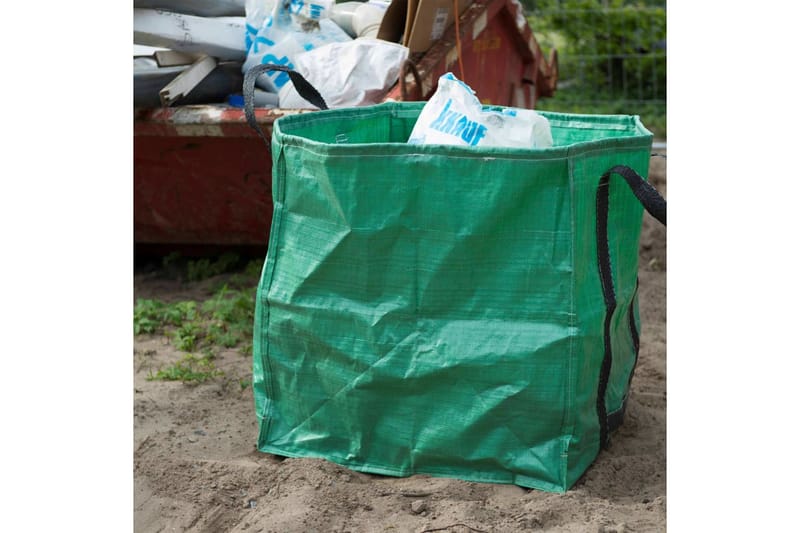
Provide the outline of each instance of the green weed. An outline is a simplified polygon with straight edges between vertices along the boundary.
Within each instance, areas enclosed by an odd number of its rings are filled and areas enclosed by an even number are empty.
[[[138,335],[148,333],[154,333],[161,325],[161,321],[160,317],[164,304],[160,302],[152,300],[148,300],[138,299],[134,308],[134,334]]]
[[[224,285],[213,298],[205,302],[202,307],[203,311],[210,314],[214,319],[225,323],[232,327],[237,328],[252,321],[253,317],[253,309],[255,302],[255,292],[251,290],[230,290],[227,285]]]
[[[229,331],[227,325],[223,322],[214,322],[208,326],[205,335],[205,341],[211,344],[215,344],[220,345],[226,348],[233,348],[238,344],[239,340],[236,335]]]
[[[174,251],[162,258],[162,268],[168,268],[178,263],[181,258],[180,252]]]
[[[218,286],[217,290],[226,285],[231,288],[244,289],[250,289],[256,285],[260,277],[264,262],[263,260],[252,260],[248,262],[243,271],[231,275],[226,282]]]
[[[146,379],[150,381],[154,380],[173,381],[180,381],[184,383],[201,383],[216,377],[224,376],[224,372],[216,368],[211,360],[207,357],[197,357],[191,354],[186,354],[183,358],[174,364],[164,369],[159,369],[155,374],[149,373]]]
[[[200,281],[227,272],[240,262],[240,258],[238,254],[231,252],[226,252],[213,261],[209,259],[205,258],[194,261],[189,261],[186,266],[187,270],[186,276],[188,281]]]
[[[134,331],[135,335],[161,333],[170,337],[174,346],[184,352],[202,351],[212,357],[219,348],[232,349],[238,346],[242,355],[250,355],[252,351],[252,339],[256,288],[251,285],[249,288],[237,289],[223,285],[212,298],[203,302],[185,301],[174,303],[167,303],[155,300],[139,299],[134,307]]]
[[[188,322],[180,325],[174,332],[175,347],[180,350],[188,352],[194,351],[197,345],[198,338],[202,335],[203,331],[201,326],[194,322]]]
[[[252,260],[246,265],[245,269],[244,274],[249,277],[258,278],[261,274],[264,262],[263,260]]]
[[[186,301],[170,304],[155,300],[147,299],[138,299],[134,308],[134,333],[137,335],[145,333],[154,333],[166,326],[174,326],[179,327],[186,321],[194,321],[197,317],[197,303],[190,301]]]
[[[199,383],[225,375],[215,367],[213,361],[221,349],[236,349],[245,356],[252,354],[252,342],[256,287],[263,261],[253,260],[236,273],[227,273],[226,282],[219,286],[211,297],[203,301],[184,301],[171,303],[150,299],[138,299],[134,307],[134,334],[160,334],[168,337],[175,348],[185,353],[179,361],[148,375],[147,380],[163,380]],[[240,259],[234,254],[226,254],[215,261],[203,260],[185,263],[188,278],[196,281],[225,271]],[[174,254],[163,259],[164,268],[176,268],[180,257]],[[239,379],[239,384],[242,390],[250,386],[250,380]]]

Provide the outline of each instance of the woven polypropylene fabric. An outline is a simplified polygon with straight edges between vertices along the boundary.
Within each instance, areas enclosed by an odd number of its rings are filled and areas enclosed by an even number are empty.
[[[371,107],[315,112],[282,117],[275,123],[272,137],[274,210],[268,253],[258,290],[254,343],[254,383],[260,450],[286,456],[321,457],[360,471],[400,476],[421,473],[479,481],[510,483],[552,491],[567,490],[593,462],[601,446],[598,394],[604,351],[605,308],[597,258],[595,198],[600,177],[615,165],[627,165],[646,179],[652,138],[637,117],[542,113],[550,122],[555,146],[536,150],[409,145],[405,143],[423,103],[388,103]],[[608,241],[616,304],[609,321],[612,357],[602,405],[608,417],[622,408],[636,354],[630,322],[638,323],[636,284],[642,207],[623,180],[609,181]]]

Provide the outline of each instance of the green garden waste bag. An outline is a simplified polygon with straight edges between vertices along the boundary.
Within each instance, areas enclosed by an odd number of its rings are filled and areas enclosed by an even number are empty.
[[[564,492],[586,471],[621,420],[638,351],[639,323],[637,293],[638,244],[644,204],[665,222],[665,203],[646,182],[652,138],[636,116],[579,115],[541,112],[551,123],[554,147],[534,150],[405,144],[424,102],[321,111],[285,116],[275,121],[272,138],[274,212],[267,254],[258,289],[255,320],[253,382],[259,427],[258,450],[283,456],[323,458],[358,471],[396,476],[418,473]]]

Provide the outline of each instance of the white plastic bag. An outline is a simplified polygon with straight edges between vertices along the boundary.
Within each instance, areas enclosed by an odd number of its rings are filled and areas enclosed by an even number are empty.
[[[246,22],[246,49],[249,51],[259,31],[267,18],[273,10],[276,2],[275,0],[246,0],[245,4]]]
[[[546,118],[532,110],[506,107],[499,110],[485,110],[473,91],[450,72],[440,77],[437,90],[423,108],[412,131],[408,143],[413,144],[443,144],[467,146],[533,148],[544,148],[551,147],[553,143],[549,123]]]
[[[330,108],[364,106],[378,103],[386,93],[397,81],[402,63],[408,58],[409,50],[405,46],[378,39],[361,38],[344,43],[333,43],[297,56],[295,68],[321,95]],[[280,108],[308,108],[313,106],[299,95],[291,83],[283,86],[279,93]]]
[[[270,17],[266,19],[253,40],[242,68],[244,74],[255,65],[268,63],[286,66],[294,70],[297,57],[306,52],[331,43],[351,41],[350,37],[327,16],[334,0],[324,0],[311,4],[307,3],[303,0],[277,1]],[[255,82],[260,88],[276,93],[290,80],[285,72],[271,72],[260,76]]]

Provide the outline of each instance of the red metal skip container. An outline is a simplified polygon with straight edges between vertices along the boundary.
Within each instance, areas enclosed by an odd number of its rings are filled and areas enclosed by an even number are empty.
[[[272,214],[271,180],[272,160],[262,141],[246,122],[243,109],[221,105],[204,105],[134,110],[134,241],[136,245],[152,245],[179,248],[187,246],[266,246]],[[450,71],[471,86],[484,104],[533,108],[540,97],[551,96],[555,90],[558,73],[555,50],[546,59],[514,0],[476,0],[430,49],[419,58],[408,61],[397,85],[388,92],[386,100],[427,100],[435,92],[438,77]],[[282,116],[311,110],[256,109],[257,120],[267,136],[271,136],[273,121]]]

